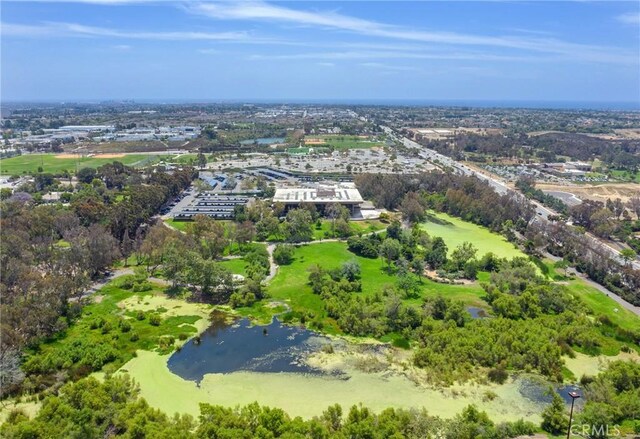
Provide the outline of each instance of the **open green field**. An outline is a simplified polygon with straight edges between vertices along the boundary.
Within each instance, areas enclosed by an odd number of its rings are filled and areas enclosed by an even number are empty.
[[[430,234],[428,235],[440,237],[444,240],[448,247],[449,255],[459,245],[466,241],[471,242],[478,250],[477,256],[480,257],[489,252],[492,252],[498,256],[504,258],[527,257],[525,254],[502,236],[492,232],[485,228],[449,215],[442,213],[436,213],[430,212],[429,219],[420,226]]]
[[[186,153],[188,154],[170,155],[163,155],[158,158],[168,163],[193,164],[197,162],[198,154],[194,153]],[[211,158],[207,156],[208,159]]]
[[[383,270],[384,264],[381,259],[371,259],[360,257],[348,251],[346,243],[340,242],[328,242],[311,244],[295,248],[294,261],[289,265],[279,267],[278,273],[269,286],[268,291],[270,298],[287,301],[294,311],[304,311],[309,310],[317,316],[322,316],[331,327],[337,330],[333,322],[326,318],[322,299],[319,295],[313,294],[308,284],[308,270],[311,265],[316,264],[328,269],[336,268],[345,262],[352,260],[357,261],[361,265],[362,295],[371,295],[379,291],[387,284],[394,285],[397,278]],[[422,290],[422,296],[441,294],[449,298],[462,300],[471,305],[478,306],[487,306],[480,298],[484,294],[481,287],[477,285],[452,285],[436,283],[427,279],[423,279]],[[421,299],[414,299],[410,302],[419,303]]]
[[[181,231],[186,232],[189,226],[192,222],[190,221],[175,221],[174,219],[168,218],[170,219],[165,219],[164,222],[168,225],[176,229]]]
[[[243,276],[247,276],[246,269],[246,261],[242,258],[236,258],[224,260],[219,262],[220,265],[228,269],[234,274],[238,274]]]
[[[377,231],[385,228],[388,226],[377,220],[366,220],[364,221],[351,221],[349,224],[354,234],[369,233]],[[313,228],[313,240],[320,240],[328,238],[331,238],[332,220],[321,220],[321,224],[319,228],[315,224]]]
[[[631,173],[631,172],[619,170],[611,170],[611,176],[617,180],[622,181],[629,182],[633,182],[640,183],[640,172]]]
[[[66,170],[73,173],[82,168],[87,167],[95,168],[114,161],[118,161],[126,165],[133,166],[143,161],[147,164],[156,160],[156,156],[141,154],[129,154],[118,157],[101,157],[97,156],[91,157],[69,157],[65,154],[28,154],[0,160],[0,174],[18,175],[25,173],[36,173],[41,166],[44,172],[51,173],[60,173]]]
[[[381,147],[385,146],[385,143],[377,140],[371,140],[357,136],[343,135],[337,134],[339,135],[308,135],[309,140],[319,139],[323,141],[325,145],[329,145],[337,149],[356,149],[377,147]],[[304,146],[309,147],[322,146],[322,144],[309,143]]]
[[[177,221],[171,218],[168,218],[163,220],[166,224],[178,230],[183,232],[187,232],[193,223],[193,221]],[[229,220],[216,220],[226,226],[227,226],[232,222]]]
[[[613,322],[624,329],[637,331],[640,330],[640,318],[631,312],[625,309],[611,298],[587,284],[581,279],[575,279],[567,283],[567,288],[586,303],[588,307],[592,309],[596,315],[605,315]]]

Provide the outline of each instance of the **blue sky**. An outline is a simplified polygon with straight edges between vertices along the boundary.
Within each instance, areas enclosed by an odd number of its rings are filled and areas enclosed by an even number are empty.
[[[212,1],[94,0],[61,2],[51,1],[2,1],[1,86],[2,100],[71,100],[75,99],[290,100],[375,99],[459,100],[620,101],[640,103],[640,2],[462,1],[378,1],[320,2]]]

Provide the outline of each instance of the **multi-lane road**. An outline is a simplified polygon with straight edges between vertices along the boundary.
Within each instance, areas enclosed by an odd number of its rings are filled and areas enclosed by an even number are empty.
[[[464,175],[473,175],[487,182],[498,194],[513,194],[520,197],[525,197],[521,193],[509,187],[502,181],[494,177],[490,177],[459,162],[451,158],[441,154],[401,135],[390,128],[385,126],[380,126],[386,133],[397,141],[402,143],[405,147],[418,150],[419,156],[443,168],[449,168]],[[593,235],[587,233],[586,235],[591,239],[594,245],[599,247],[606,251],[616,260],[621,263],[625,263],[619,251]],[[536,212],[536,216],[538,220],[548,221],[549,216],[558,215],[557,213],[535,201],[530,200],[534,207]],[[640,261],[636,260],[631,263],[634,269],[640,269]]]

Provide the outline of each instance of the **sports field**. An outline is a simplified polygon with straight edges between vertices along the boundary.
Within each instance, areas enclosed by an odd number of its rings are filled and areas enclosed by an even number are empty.
[[[66,170],[73,173],[82,168],[87,167],[95,168],[114,161],[118,161],[126,165],[133,166],[144,163],[147,164],[156,160],[156,156],[152,155],[138,154],[99,154],[89,157],[84,157],[73,154],[27,154],[0,160],[0,174],[18,175],[26,173],[33,173],[38,172],[38,168],[42,167],[43,172],[52,173],[60,173]]]
[[[337,149],[357,149],[377,147],[381,147],[386,146],[384,142],[376,140],[371,140],[370,138],[357,136],[343,135],[319,135],[315,136],[309,136],[305,138],[305,147],[311,147],[316,146],[329,145]]]
[[[492,232],[485,228],[449,215],[442,213],[436,213],[430,212],[428,220],[420,226],[428,232],[431,237],[442,237],[448,247],[449,255],[459,245],[466,241],[471,242],[478,250],[477,256],[480,257],[489,252],[493,253],[500,257],[508,258],[519,257],[527,257],[525,254],[502,236]]]

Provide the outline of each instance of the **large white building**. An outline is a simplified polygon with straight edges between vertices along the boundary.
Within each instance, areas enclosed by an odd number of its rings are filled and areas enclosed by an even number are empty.
[[[314,204],[319,211],[324,211],[325,207],[330,204],[340,204],[346,207],[353,213],[364,201],[358,190],[353,183],[342,183],[332,185],[320,184],[308,187],[285,187],[277,188],[272,201],[284,204],[286,209],[295,208],[299,207],[304,204]]]

